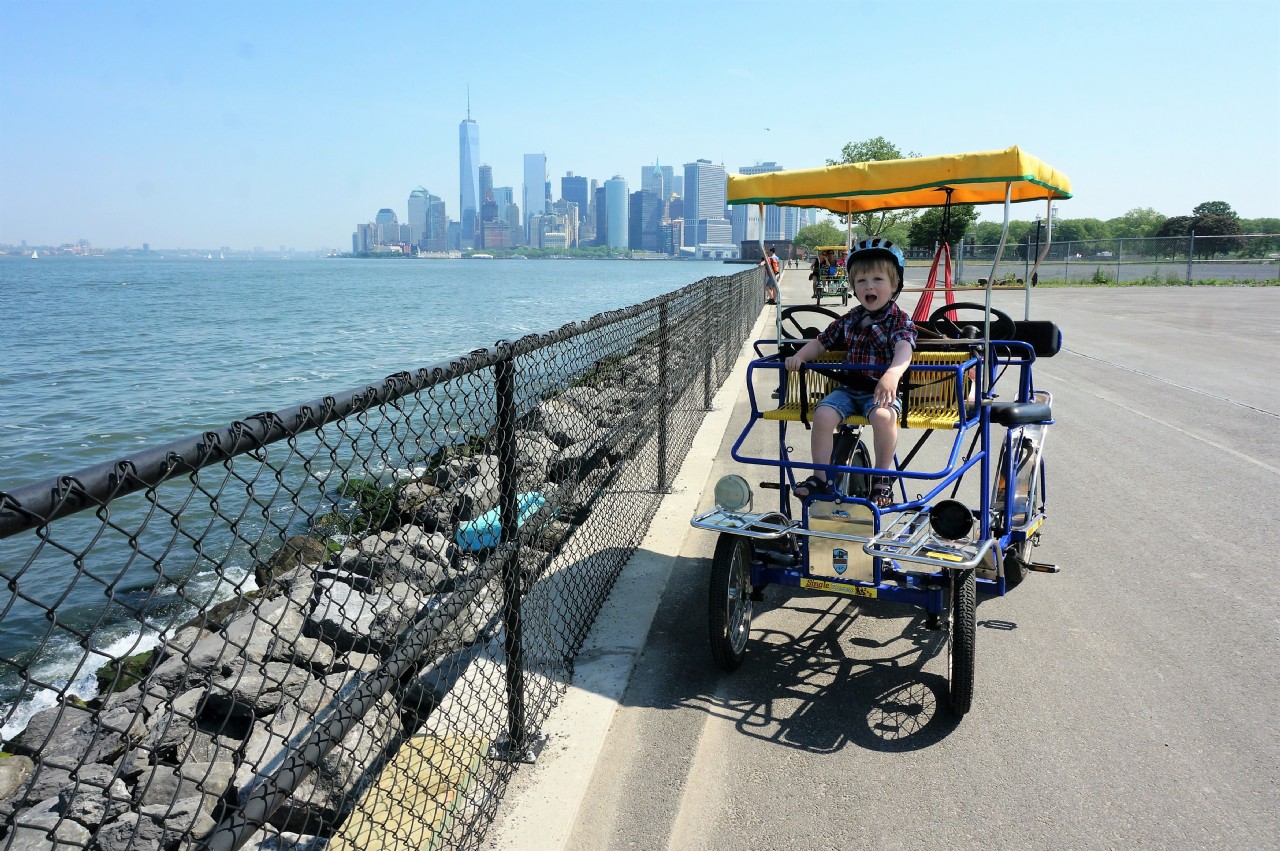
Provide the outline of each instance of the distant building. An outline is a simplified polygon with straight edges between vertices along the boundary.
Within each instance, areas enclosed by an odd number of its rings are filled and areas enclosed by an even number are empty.
[[[608,209],[605,190],[603,186],[593,188],[592,201],[592,208],[594,213],[595,235],[593,244],[597,246],[607,245],[608,225]]]
[[[660,252],[671,255],[679,255],[683,240],[683,219],[673,219],[661,226],[660,237]]]
[[[478,178],[479,152],[478,125],[470,118],[469,95],[467,118],[459,126],[460,170],[460,197],[459,204],[460,226],[459,233],[460,247],[474,247],[479,215]]]
[[[581,176],[576,176],[571,172],[567,172],[565,176],[561,178],[561,200],[573,202],[577,205],[580,217],[585,218],[589,211],[589,190],[587,177]]]
[[[426,228],[427,211],[430,204],[439,199],[429,193],[425,188],[421,186],[411,191],[408,200],[408,214],[407,223],[410,229],[409,240],[410,244],[421,247],[425,236]]]
[[[694,247],[703,242],[733,245],[731,224],[725,216],[727,192],[727,178],[724,166],[712,164],[709,160],[701,159],[684,165],[684,184],[686,191],[684,198],[683,217],[685,221],[684,238],[686,247]],[[717,235],[716,239],[703,239],[710,234]]]
[[[441,199],[435,199],[429,205],[427,210],[426,227],[422,247],[431,252],[444,252],[450,249],[448,237],[450,224],[446,211],[446,205]]]
[[[542,215],[546,210],[546,192],[547,174],[545,153],[524,154],[524,179],[521,206],[524,213],[526,225],[526,236],[532,244],[536,244],[529,232],[528,223],[534,217]]]
[[[604,190],[607,215],[606,245],[618,249],[627,249],[629,245],[628,189],[626,180],[618,174],[604,183]]]
[[[797,208],[766,205],[764,209],[765,215],[762,231],[748,233],[749,227],[740,230],[738,225],[739,219],[734,219],[734,239],[738,242],[755,239],[774,240],[792,240],[802,225],[801,209]],[[750,166],[742,166],[738,172],[745,175],[753,175],[785,170],[773,161]],[[735,205],[734,212],[742,208],[750,208],[750,219],[759,220],[759,205]]]
[[[566,247],[575,247],[579,244],[580,232],[580,224],[579,207],[577,203],[573,201],[563,199],[551,204],[551,211],[561,218],[563,225],[563,231],[566,236]]]
[[[394,245],[400,243],[400,232],[398,219],[394,210],[390,208],[382,208],[378,211],[375,221],[376,232],[374,237],[376,244],[385,245]]]

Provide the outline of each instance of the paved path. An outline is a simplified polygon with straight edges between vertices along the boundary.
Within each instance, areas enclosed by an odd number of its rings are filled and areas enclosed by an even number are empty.
[[[1057,422],[1048,442],[1049,521],[1037,557],[1064,567],[1058,576],[1033,574],[1009,596],[980,602],[975,708],[958,724],[936,705],[945,688],[940,641],[911,609],[770,588],[757,612],[747,662],[733,675],[718,672],[707,650],[705,581],[715,537],[686,525],[720,474],[736,470],[755,482],[768,476],[730,461],[728,449],[743,422],[742,376],[733,376],[635,564],[624,573],[582,662],[575,686],[547,727],[553,738],[538,764],[517,773],[489,839],[493,849],[1160,848],[1280,848],[1280,730],[1275,709],[1280,680],[1280,624],[1274,600],[1280,505],[1280,288],[1154,289],[1057,289],[1035,292],[1033,318],[1053,318],[1065,331],[1065,351],[1037,366],[1038,384],[1054,393]],[[808,285],[794,270],[784,278],[784,299],[794,304]],[[1022,295],[998,292],[995,303],[1021,318]]]

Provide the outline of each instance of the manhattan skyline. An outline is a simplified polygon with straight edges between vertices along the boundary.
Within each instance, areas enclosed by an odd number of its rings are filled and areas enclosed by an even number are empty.
[[[710,160],[729,171],[771,160],[791,169],[821,167],[847,144],[881,135],[901,149],[931,155],[1018,145],[1070,175],[1076,197],[1063,203],[1063,217],[1108,219],[1140,206],[1179,216],[1203,201],[1223,200],[1244,217],[1276,216],[1280,189],[1280,82],[1271,57],[1280,14],[1271,3],[1240,0],[1211,16],[1189,1],[1044,4],[993,2],[979,14],[959,3],[909,2],[870,18],[817,3],[648,3],[604,7],[568,0],[553,19],[532,3],[399,11],[392,21],[330,5],[221,3],[215,13],[151,2],[5,4],[0,46],[0,242],[40,245],[87,240],[96,246],[346,246],[353,224],[388,206],[404,217],[409,193],[420,186],[446,201],[451,220],[461,217],[457,128],[468,112],[482,129],[477,163],[491,166],[493,183],[522,191],[524,155],[543,153],[556,199],[566,171],[601,183],[621,174],[636,189],[641,166]],[[854,30],[892,50],[854,50]],[[825,50],[845,61],[824,61],[813,47],[820,29]]]

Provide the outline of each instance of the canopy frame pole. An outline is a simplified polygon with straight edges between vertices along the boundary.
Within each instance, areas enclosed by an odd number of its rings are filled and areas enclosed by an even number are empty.
[[[985,287],[985,300],[983,346],[983,366],[977,383],[979,404],[990,405],[990,400],[986,398],[987,388],[987,374],[990,362],[991,293],[996,270],[1006,242],[1010,224],[1012,180],[1006,183],[1004,203],[1004,219],[1001,237]]]
[[[764,266],[766,270],[766,274],[772,283],[775,294],[775,340],[782,340],[781,314],[783,309],[783,301],[781,291],[780,282],[773,272],[772,265],[769,261],[769,256],[766,252],[764,235],[765,223],[765,204],[761,201],[758,205],[759,217],[759,242],[761,254],[765,261]]]
[[[1036,258],[1035,263],[1025,283],[1026,291],[1024,311],[1024,320],[1030,320],[1030,297],[1032,282],[1038,280],[1038,270],[1042,262],[1047,256],[1052,242],[1053,220],[1053,197],[1050,193],[1046,198],[1046,239]]]

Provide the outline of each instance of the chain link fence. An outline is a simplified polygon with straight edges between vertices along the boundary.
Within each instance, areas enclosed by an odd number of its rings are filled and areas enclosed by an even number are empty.
[[[1037,281],[1079,284],[1188,285],[1215,283],[1256,285],[1280,283],[1280,234],[1257,234],[1251,235],[1136,238],[1097,240],[1053,241],[1037,273]],[[1020,282],[1030,276],[1040,249],[1034,229],[1025,239],[1005,246],[996,275],[1000,282]],[[965,244],[962,252],[956,250],[957,282],[973,284],[987,278],[998,245]]]
[[[762,271],[751,270],[699,282],[666,296],[360,388],[0,494],[0,569],[9,589],[0,613],[0,709],[5,741],[0,766],[1,848],[169,849],[300,848],[478,848],[514,766],[532,757],[538,729],[572,677],[573,659],[619,572],[636,547],[761,309]]]

